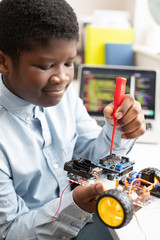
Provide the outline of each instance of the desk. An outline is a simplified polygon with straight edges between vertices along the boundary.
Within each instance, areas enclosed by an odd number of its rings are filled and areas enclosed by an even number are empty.
[[[145,238],[137,223],[135,216],[133,218],[130,223],[126,226],[120,229],[115,230],[115,232],[111,232],[115,240],[156,240],[160,239],[160,228],[159,224],[160,218],[160,199],[153,197],[153,202],[147,206],[137,211],[136,214],[137,217],[141,227],[146,236],[146,239]],[[141,170],[146,167],[155,167],[159,169],[160,169],[160,146],[158,143],[157,145],[136,143],[133,149],[129,155],[131,160],[134,159],[136,163],[134,169],[137,171]]]
[[[129,156],[131,160],[135,160],[135,168],[136,170],[140,170],[146,167],[155,167],[159,169],[160,169],[160,144],[148,144],[136,143],[132,150],[129,154]]]

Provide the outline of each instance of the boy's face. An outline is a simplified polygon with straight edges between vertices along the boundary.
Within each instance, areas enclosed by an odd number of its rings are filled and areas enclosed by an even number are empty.
[[[6,87],[12,92],[23,99],[36,105],[46,107],[55,105],[59,103],[62,98],[64,93],[66,89],[73,79],[74,75],[74,62],[76,55],[77,41],[69,41],[52,39],[47,46],[36,45],[36,46],[33,50],[23,53],[20,57],[18,66],[15,68],[10,58],[7,58],[7,64],[8,70],[6,74],[3,74],[3,80]]]

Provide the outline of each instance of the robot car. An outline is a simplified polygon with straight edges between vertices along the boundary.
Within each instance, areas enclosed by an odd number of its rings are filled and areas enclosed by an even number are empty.
[[[116,154],[111,154],[98,161],[100,162],[96,165],[89,160],[82,158],[77,158],[65,163],[64,168],[68,173],[68,178],[71,182],[75,182],[81,185],[87,186],[93,184],[97,182],[102,182],[107,190],[98,197],[96,201],[96,210],[99,217],[104,224],[111,228],[120,228],[128,224],[131,220],[133,216],[134,212],[143,207],[151,202],[153,197],[160,197],[160,170],[153,168],[146,168],[138,172],[134,171],[134,166],[135,162],[130,160],[128,157],[120,156],[114,155]]]

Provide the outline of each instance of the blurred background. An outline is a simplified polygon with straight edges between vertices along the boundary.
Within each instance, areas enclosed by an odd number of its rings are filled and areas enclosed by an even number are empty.
[[[160,143],[159,133],[160,135],[160,79],[160,16],[160,0],[72,0],[67,0],[74,10],[77,15],[80,27],[80,41],[78,47],[78,53],[75,65],[75,77],[74,86],[79,93],[90,115],[99,115],[103,116],[102,108],[113,99],[115,82],[116,76],[125,76],[130,90],[135,99],[140,102],[145,115],[146,120],[147,130],[143,137],[138,140],[144,143]],[[81,64],[86,65],[81,69],[79,67]],[[87,65],[92,66],[87,68]]]
[[[114,43],[118,44],[121,43],[128,53],[132,59],[130,59],[130,64],[138,66],[160,67],[160,21],[158,18],[158,11],[160,12],[160,0],[87,0],[67,0],[68,2],[73,8],[77,14],[80,26],[80,31],[81,39],[79,45],[79,56],[77,60],[79,62],[81,61],[88,64],[107,64],[107,56],[105,56],[105,47],[113,47],[108,44]]]

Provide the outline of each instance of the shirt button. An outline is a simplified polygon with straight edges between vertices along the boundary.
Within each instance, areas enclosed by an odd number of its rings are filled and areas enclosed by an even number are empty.
[[[62,237],[63,240],[67,239],[67,237],[65,236]]]
[[[54,164],[54,168],[57,168],[55,169],[59,168],[58,164]]]
[[[85,218],[84,216],[80,218],[83,222],[84,221],[86,220],[86,216]]]
[[[31,117],[30,116],[26,116],[25,119],[26,121],[30,121],[31,119]]]

